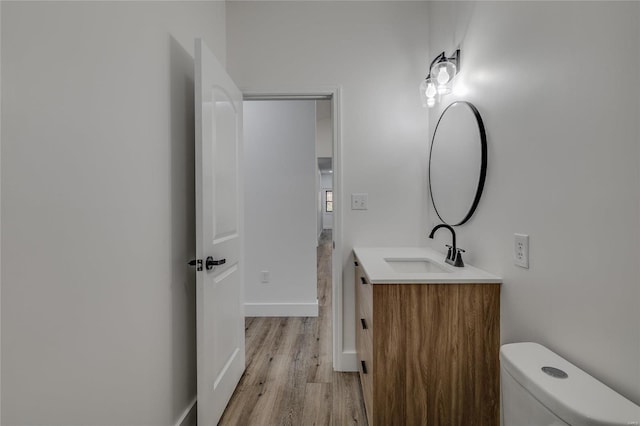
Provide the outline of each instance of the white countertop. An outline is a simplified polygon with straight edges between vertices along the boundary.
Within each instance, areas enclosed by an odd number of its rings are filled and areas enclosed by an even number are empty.
[[[471,283],[485,284],[492,283],[502,283],[502,279],[482,270],[466,264],[462,267],[455,267],[444,262],[445,255],[430,248],[422,247],[355,247],[353,251],[365,272],[371,284],[407,283],[444,284]],[[388,264],[387,259],[405,260],[410,261],[425,260],[448,272],[397,272]]]

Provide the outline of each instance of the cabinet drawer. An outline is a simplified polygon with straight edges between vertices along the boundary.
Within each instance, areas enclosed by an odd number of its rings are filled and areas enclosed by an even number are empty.
[[[361,383],[364,402],[369,424],[372,424],[373,412],[373,377],[374,373],[373,354],[372,335],[366,330],[358,330],[361,337],[361,347],[358,355],[358,366]]]
[[[360,285],[365,288],[360,289],[360,293],[357,299],[358,307],[362,315],[366,315],[370,318],[372,316],[373,308],[372,291],[371,293],[372,284]]]
[[[361,267],[357,265],[356,269],[355,280],[355,286],[356,302],[357,306],[361,306],[367,309],[370,314],[372,311],[372,286],[369,282]]]
[[[358,353],[366,351],[371,359],[372,349],[373,323],[372,306],[372,296],[371,285],[366,280],[366,278],[359,267],[356,267],[356,283],[359,287],[356,288],[356,299],[355,320],[357,345],[356,349]],[[360,362],[361,358],[359,355],[358,359]]]
[[[358,367],[360,370],[361,374],[369,374],[372,372],[373,364],[373,341],[372,334],[367,330],[359,329],[356,331],[357,359],[359,364]],[[365,366],[362,365],[362,361],[365,361]]]
[[[356,350],[358,362],[370,356],[372,352],[372,336],[369,329],[363,327],[363,323],[368,325],[367,320],[360,315],[356,315]]]

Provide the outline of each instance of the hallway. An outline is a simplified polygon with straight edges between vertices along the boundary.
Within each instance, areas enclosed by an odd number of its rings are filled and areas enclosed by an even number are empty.
[[[224,425],[257,425],[261,426],[302,425],[344,425],[367,424],[357,373],[334,372],[332,366],[331,308],[331,230],[326,230],[322,232],[318,252],[318,292],[319,314],[318,318],[306,317],[264,317],[246,318],[246,350],[247,368],[219,424]]]

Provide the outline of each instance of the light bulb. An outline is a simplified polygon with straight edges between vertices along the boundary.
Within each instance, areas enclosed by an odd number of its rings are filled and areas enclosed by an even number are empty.
[[[422,81],[420,85],[420,95],[423,107],[430,107],[434,105],[435,101],[435,97],[437,93],[437,89],[433,79],[429,75],[429,77]]]
[[[431,75],[434,76],[434,79],[437,83],[437,93],[440,95],[444,95],[450,93],[452,89],[452,81],[456,75],[457,71],[457,68],[455,64],[449,61],[444,61],[436,64],[432,67],[431,71]]]
[[[427,85],[427,87],[425,93],[428,99],[434,98],[437,92],[435,85],[430,81]]]
[[[447,66],[440,67],[437,77],[437,80],[439,84],[440,85],[444,85],[449,81],[450,77],[449,73],[447,72],[447,68]]]

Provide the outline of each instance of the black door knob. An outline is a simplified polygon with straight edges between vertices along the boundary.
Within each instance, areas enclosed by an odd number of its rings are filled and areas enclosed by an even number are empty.
[[[206,258],[205,265],[206,269],[209,270],[213,269],[215,266],[222,265],[226,263],[226,259],[214,260],[212,256],[210,256]]]

